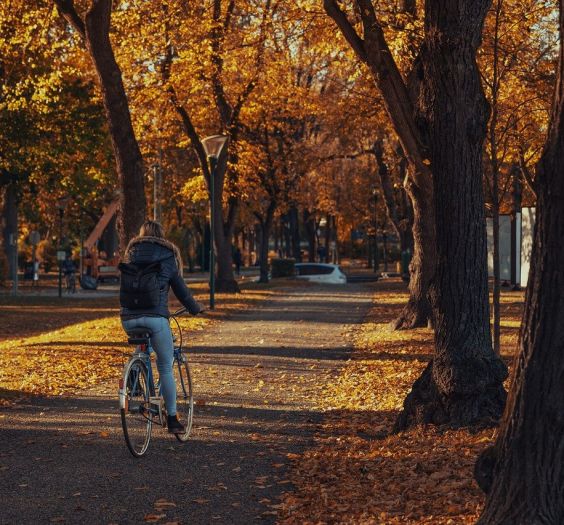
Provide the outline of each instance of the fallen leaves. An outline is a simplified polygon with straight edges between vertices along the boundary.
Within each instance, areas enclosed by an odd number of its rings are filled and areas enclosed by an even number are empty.
[[[120,324],[117,297],[79,299],[24,296],[16,298],[0,296],[0,312],[3,328],[0,340],[0,406],[10,405],[29,394],[58,396],[71,394],[120,376],[122,367],[131,349],[126,343],[126,337]],[[231,310],[248,308],[273,294],[270,290],[250,290],[237,296],[237,301],[232,303],[232,297],[220,304],[223,295],[218,295],[218,307],[211,317],[220,318]],[[179,319],[183,331],[197,331],[214,322],[211,318],[184,316]],[[190,287],[201,293],[205,290],[205,285],[197,284]],[[205,401],[201,399],[199,405],[205,405]]]
[[[374,308],[356,338],[354,352],[339,376],[325,390],[321,403],[326,412],[326,418],[318,430],[315,447],[302,454],[286,454],[292,463],[289,477],[296,491],[285,494],[279,520],[282,525],[295,525],[323,523],[402,525],[428,524],[439,525],[457,525],[475,523],[483,501],[483,495],[473,480],[473,468],[477,455],[495,437],[492,429],[473,434],[466,431],[441,431],[433,427],[423,428],[390,436],[395,417],[402,406],[403,399],[433,353],[432,332],[426,329],[393,332],[387,327],[407,298],[400,286],[386,283],[376,294]],[[516,320],[520,314],[513,297],[511,304],[503,303],[505,317],[502,326],[502,339],[506,351],[511,352]]]

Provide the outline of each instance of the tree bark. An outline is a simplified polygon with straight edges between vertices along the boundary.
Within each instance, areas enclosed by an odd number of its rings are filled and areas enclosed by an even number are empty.
[[[416,424],[429,423],[458,426],[495,424],[502,413],[506,397],[503,382],[507,375],[506,365],[493,352],[490,336],[485,217],[482,184],[482,148],[485,137],[489,109],[481,87],[475,57],[489,0],[439,0],[426,3],[425,38],[421,55],[422,79],[422,98],[418,108],[428,136],[435,200],[436,251],[437,267],[429,289],[435,330],[435,351],[433,359],[413,387],[396,422],[396,431]]]
[[[420,190],[407,177],[404,183],[404,189],[410,198],[413,209],[413,218],[411,231],[412,237],[413,253],[410,265],[409,298],[408,302],[398,317],[391,324],[392,329],[396,330],[423,327],[431,323],[431,307],[428,296],[430,281],[434,274],[435,268],[435,260],[433,250],[434,237],[433,206],[432,192],[428,191],[424,187]],[[378,167],[378,172],[383,192],[388,217],[401,239],[405,234],[408,224],[402,225],[402,221],[408,220],[408,218],[399,216],[393,193],[393,189],[388,168],[383,158],[382,145],[378,141],[373,144],[373,151]]]
[[[413,235],[413,254],[409,267],[410,271],[409,290],[409,300],[398,317],[390,324],[394,330],[409,329],[432,325],[432,312],[428,294],[431,281],[435,272],[436,263],[434,250],[435,234],[435,227],[433,219],[433,197],[431,193],[419,188],[407,181],[406,190],[410,197],[413,207],[414,218],[412,231]]]
[[[495,444],[481,455],[476,466],[476,477],[480,485],[488,494],[484,511],[478,523],[482,525],[528,525],[547,524],[554,525],[564,523],[564,398],[562,390],[564,339],[564,280],[562,270],[564,266],[564,208],[562,204],[564,197],[564,55],[561,43],[556,87],[548,136],[542,156],[537,166],[535,184],[538,195],[531,269],[526,296],[526,303],[520,335],[520,352],[515,364],[509,398],[501,427]],[[564,1],[560,0],[560,43],[564,34]]]

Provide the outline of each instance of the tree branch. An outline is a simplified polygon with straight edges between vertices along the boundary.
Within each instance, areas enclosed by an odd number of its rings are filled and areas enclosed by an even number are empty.
[[[537,196],[536,181],[528,167],[525,160],[523,148],[519,148],[519,166],[524,179],[529,187],[536,197]]]
[[[220,23],[221,11],[221,0],[214,0],[212,20],[212,28],[210,32],[211,48],[211,61],[213,65],[211,76],[212,89],[222,124],[226,129],[230,124],[232,119],[233,109],[227,98],[221,78],[223,67],[223,58],[221,55],[221,45],[224,39],[224,32],[222,24]]]
[[[367,57],[365,49],[364,42],[360,37],[348,19],[345,13],[340,8],[335,0],[324,0],[324,8],[326,12],[335,22],[341,31],[343,35],[361,61],[367,62]]]
[[[56,5],[61,16],[63,16],[79,34],[83,40],[85,40],[86,34],[85,23],[76,10],[73,0],[54,0],[55,5]]]

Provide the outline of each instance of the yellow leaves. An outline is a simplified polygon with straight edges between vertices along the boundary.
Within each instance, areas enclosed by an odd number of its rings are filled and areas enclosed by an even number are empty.
[[[122,366],[130,349],[126,344],[126,339],[116,310],[113,316],[69,325],[57,330],[51,330],[41,335],[0,341],[0,383],[7,390],[46,395],[62,395],[89,388],[105,380],[118,377]],[[199,318],[184,318],[183,324],[186,328],[199,327],[206,321]],[[104,438],[110,437],[107,432],[101,432],[100,436]],[[62,314],[53,312],[54,317]],[[18,326],[20,331],[26,326]]]
[[[197,175],[187,180],[182,189],[182,195],[188,200],[195,203],[208,200],[208,196],[206,183],[204,179],[203,175]]]

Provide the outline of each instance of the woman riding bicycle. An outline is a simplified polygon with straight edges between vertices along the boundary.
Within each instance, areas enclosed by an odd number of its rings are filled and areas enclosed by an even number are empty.
[[[121,312],[122,325],[126,332],[145,327],[151,331],[151,343],[157,355],[157,367],[159,374],[161,389],[167,411],[167,424],[169,432],[183,434],[185,430],[184,426],[178,419],[176,413],[176,386],[172,368],[174,351],[172,335],[169,324],[168,295],[170,286],[178,299],[191,314],[195,315],[203,311],[203,307],[193,298],[182,277],[182,263],[178,248],[164,237],[163,227],[157,222],[149,220],[142,225],[138,236],[130,241],[125,252],[124,262],[143,268],[157,263],[158,272],[159,294],[156,306],[140,308],[127,308],[122,305]]]

